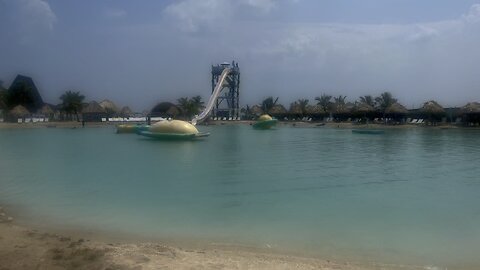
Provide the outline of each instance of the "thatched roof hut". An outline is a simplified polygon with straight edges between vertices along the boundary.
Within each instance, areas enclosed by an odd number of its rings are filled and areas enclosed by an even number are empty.
[[[128,117],[132,115],[133,113],[133,111],[127,106],[126,106],[122,108],[120,112],[121,115],[125,117]]]
[[[431,101],[425,102],[421,109],[422,112],[428,114],[441,114],[445,113],[445,111],[443,107],[441,106],[436,102],[432,100]]]
[[[404,106],[399,103],[395,102],[397,103],[394,103],[386,109],[385,113],[390,114],[397,114],[395,115],[407,114],[408,112],[408,111]]]
[[[480,114],[480,103],[478,102],[470,102],[461,108],[461,112],[465,114]]]
[[[323,113],[323,111],[321,107],[322,106],[316,105],[307,105],[306,108],[306,113],[310,115],[321,114]]]
[[[101,118],[107,117],[107,114],[105,109],[98,103],[94,101],[91,101],[87,106],[83,108],[82,112],[82,116],[84,121],[90,121],[94,122],[97,121],[101,121]]]
[[[282,105],[280,104],[278,104],[276,105],[270,109],[268,113],[272,115],[283,115],[288,113],[287,109]]]
[[[355,113],[361,113],[363,114],[375,112],[375,108],[372,106],[366,103],[362,102],[360,102],[353,107],[352,111]]]
[[[291,103],[289,111],[290,114],[302,114],[303,112],[301,107],[299,103],[295,102],[294,102],[292,103]]]
[[[250,109],[250,113],[258,116],[263,114],[263,111],[261,107],[262,106],[256,105],[252,106]]]
[[[23,117],[28,116],[30,113],[25,107],[21,105],[17,105],[8,113],[14,117],[20,118]]]
[[[41,109],[36,112],[39,114],[44,115],[46,116],[54,114],[54,110],[47,104],[44,104]]]
[[[112,114],[118,113],[118,107],[111,101],[107,99],[106,99],[99,103],[99,104],[107,113]]]
[[[95,101],[91,101],[84,109],[83,107],[82,113],[106,113],[106,111],[100,104]]]

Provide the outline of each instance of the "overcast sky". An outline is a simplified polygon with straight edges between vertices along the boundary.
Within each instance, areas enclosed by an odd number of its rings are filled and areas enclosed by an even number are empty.
[[[480,101],[480,1],[456,0],[197,0],[162,1],[150,0],[70,1],[58,0],[0,0],[0,78],[7,87],[18,72],[33,77],[46,102],[59,103],[58,97],[66,90],[79,90],[90,100],[110,99],[121,106],[128,105],[137,111],[150,108],[158,101],[173,101],[182,96],[202,95],[207,100],[210,92],[210,64],[236,60],[241,68],[241,105],[254,104],[271,95],[280,97],[279,101],[286,105],[299,98],[313,99],[323,93],[347,96],[347,100],[352,101],[365,94],[375,95],[388,90],[409,108],[434,98],[445,106],[460,106],[469,101]]]

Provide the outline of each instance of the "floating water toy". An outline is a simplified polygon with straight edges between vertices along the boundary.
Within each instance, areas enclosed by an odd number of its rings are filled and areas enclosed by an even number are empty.
[[[253,124],[253,128],[258,129],[269,129],[273,127],[277,124],[278,120],[277,119],[273,119],[270,115],[264,114],[259,117],[256,123]]]
[[[196,128],[196,127],[188,122],[179,120],[168,120],[158,122],[152,125],[146,130],[139,131],[138,134],[147,137],[156,139],[169,140],[186,140],[193,139],[201,137],[205,137],[209,135],[209,133],[200,133]]]
[[[352,133],[363,134],[384,134],[384,130],[367,129],[354,129],[353,128]]]

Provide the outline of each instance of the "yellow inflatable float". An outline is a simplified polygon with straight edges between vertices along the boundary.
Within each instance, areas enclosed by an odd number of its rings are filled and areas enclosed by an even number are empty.
[[[195,126],[188,122],[179,120],[164,120],[156,123],[152,125],[145,131],[140,131],[139,134],[148,137],[158,139],[172,140],[179,139],[195,139],[193,138],[208,136],[208,133],[200,133]]]
[[[277,119],[273,119],[270,115],[266,114],[262,115],[258,118],[256,123],[253,124],[253,128],[258,129],[269,129],[273,127],[277,124]]]

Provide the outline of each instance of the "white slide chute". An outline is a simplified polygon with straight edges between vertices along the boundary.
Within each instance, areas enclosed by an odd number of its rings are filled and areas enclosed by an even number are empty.
[[[231,69],[229,68],[225,68],[221,74],[220,78],[217,84],[216,85],[214,90],[205,108],[200,114],[195,116],[192,120],[192,124],[195,125],[205,120],[213,108],[214,104],[216,100],[220,94],[223,88],[223,85],[226,78],[231,71]]]

